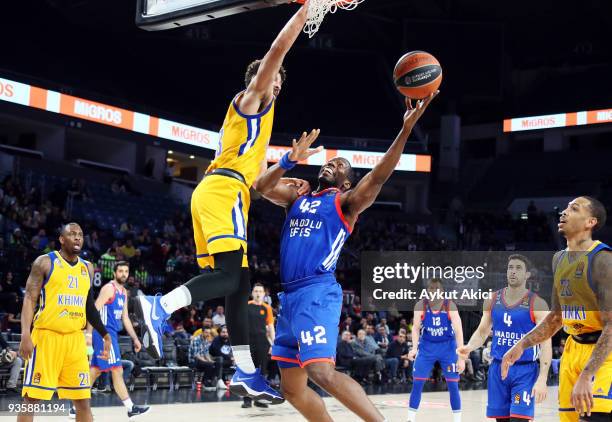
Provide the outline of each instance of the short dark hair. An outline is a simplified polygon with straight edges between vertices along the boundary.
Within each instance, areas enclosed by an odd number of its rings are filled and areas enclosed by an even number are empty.
[[[260,282],[256,282],[253,286],[252,289],[254,289],[256,287],[263,287],[261,288],[265,290],[265,286],[261,283]]]
[[[352,186],[355,184],[356,176],[355,172],[349,160],[345,159],[348,165],[348,169],[346,174],[348,179]]]
[[[593,227],[592,231],[594,232],[599,230],[606,224],[607,216],[607,212],[605,207],[600,201],[595,198],[588,196],[583,197],[589,201],[590,205],[591,216],[597,219],[597,224]]]
[[[65,224],[64,223],[61,227],[60,231],[60,235],[64,236],[67,231],[68,231],[68,227],[74,225],[78,226],[80,229],[80,225],[78,223],[74,222],[70,222]]]
[[[252,80],[257,74],[261,64],[262,60],[258,59],[250,63],[247,68],[245,75],[245,86],[248,87]],[[286,71],[281,64],[279,71],[280,76],[281,74],[281,81],[284,83],[286,79]]]
[[[526,269],[526,271],[530,271],[530,269],[532,266],[531,261],[525,256],[521,254],[511,254],[508,258],[507,264],[508,263],[512,260],[518,260],[522,261],[525,265]]]
[[[113,272],[116,272],[119,267],[123,266],[127,266],[129,270],[129,262],[125,261],[119,261],[117,262],[116,262],[113,268]]]

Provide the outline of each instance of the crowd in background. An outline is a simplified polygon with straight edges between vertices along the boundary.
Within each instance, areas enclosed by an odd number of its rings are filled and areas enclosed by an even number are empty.
[[[407,358],[411,332],[410,315],[397,312],[363,313],[358,296],[350,293],[359,289],[359,254],[365,250],[449,250],[461,248],[479,250],[508,247],[508,242],[501,244],[496,231],[504,230],[512,240],[541,240],[550,237],[542,218],[532,209],[531,223],[522,223],[509,217],[464,212],[455,216],[453,240],[449,241],[428,223],[409,223],[390,215],[363,216],[346,245],[337,266],[337,278],[346,291],[338,348],[338,365],[352,369],[355,377],[363,382],[379,381],[384,382],[400,382],[409,378],[410,363]],[[56,186],[44,197],[36,186],[26,190],[19,179],[9,175],[3,179],[0,188],[0,324],[3,331],[20,332],[20,313],[23,291],[31,263],[38,255],[59,249],[58,230],[61,224],[71,220],[64,205],[69,196],[91,207],[96,207],[96,198],[91,196],[85,179],[73,180],[68,188]],[[93,221],[80,221],[85,237],[81,256],[94,264],[99,287],[111,278],[114,262],[122,260],[129,261],[131,270],[126,286],[131,296],[169,291],[189,279],[200,271],[194,258],[194,243],[190,217],[185,207],[168,216],[159,227],[152,228],[127,219],[116,227],[102,229]],[[189,339],[191,346],[185,359],[191,365],[198,365],[214,378],[220,378],[220,370],[232,364],[231,351],[224,357],[222,343],[228,341],[221,300],[207,303],[196,303],[175,313],[169,322],[168,332],[175,338]],[[265,215],[267,205],[255,203],[249,229],[249,256],[252,281],[262,282],[266,289],[266,301],[278,312],[276,293],[280,290],[279,241],[282,222],[258,217]],[[111,185],[111,191],[118,196],[136,194],[125,178],[117,178]],[[196,358],[198,354],[206,357],[207,365]],[[472,375],[479,373],[472,368]]]

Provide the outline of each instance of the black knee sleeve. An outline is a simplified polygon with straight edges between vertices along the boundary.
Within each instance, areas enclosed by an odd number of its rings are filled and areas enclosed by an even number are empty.
[[[219,253],[214,255],[215,266],[214,270],[199,275],[186,282],[185,287],[189,290],[192,299],[192,303],[227,296],[237,291],[240,285],[240,277],[242,262],[244,253],[241,247],[241,250]]]
[[[234,292],[226,296],[225,301],[225,310],[227,327],[232,345],[249,345],[248,315],[248,300],[251,290],[250,277],[248,268],[243,268],[240,273],[239,280],[239,286]]]

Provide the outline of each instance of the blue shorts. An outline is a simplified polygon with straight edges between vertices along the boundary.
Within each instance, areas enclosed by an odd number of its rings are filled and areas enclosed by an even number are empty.
[[[337,283],[334,277],[327,276],[324,280],[314,284],[304,286],[292,291],[279,294],[280,304],[280,312],[277,319],[276,335],[272,351],[272,359],[277,361],[281,368],[303,367],[314,362],[328,362],[335,363],[336,349],[338,337],[338,329],[343,297],[341,286]]]
[[[90,366],[96,368],[102,372],[106,372],[116,368],[122,368],[120,351],[117,332],[109,331],[112,341],[112,346],[110,350],[108,360],[103,360],[97,357],[104,351],[104,341],[98,332],[94,330],[92,341],[93,350],[94,350]]]
[[[516,363],[509,368],[508,377],[504,380],[501,379],[501,361],[494,359],[490,366],[488,373],[488,402],[486,414],[488,418],[503,418],[514,417],[528,419],[533,419],[534,415],[535,400],[531,395],[533,387],[537,379],[539,371],[539,366],[537,362]]]
[[[419,343],[416,357],[413,368],[413,380],[427,380],[436,361],[439,362],[447,382],[459,382],[459,375],[456,368],[458,357],[456,350],[456,339],[449,339],[451,340],[441,342],[423,341]]]

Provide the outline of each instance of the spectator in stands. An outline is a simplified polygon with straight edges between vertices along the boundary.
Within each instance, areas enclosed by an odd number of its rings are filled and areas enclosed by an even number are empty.
[[[96,254],[100,253],[101,249],[98,232],[95,230],[91,231],[93,232],[87,234],[85,237],[85,248]]]
[[[10,301],[14,301],[16,297],[22,296],[22,292],[18,282],[14,279],[14,275],[11,271],[7,271],[5,274],[3,279],[0,284],[0,298],[4,297],[7,301],[5,304],[7,307],[10,302]],[[2,304],[1,300],[0,304]],[[2,307],[5,309],[6,307]]]
[[[18,355],[16,351],[11,350],[8,344],[0,332],[0,367],[10,367],[10,375],[5,387],[9,392],[18,393],[17,386],[17,382],[20,374],[20,370],[23,364],[23,360]]]
[[[406,343],[407,335],[401,332],[394,341],[390,343],[386,351],[385,362],[388,369],[390,378],[396,383],[398,380],[398,368],[401,368],[400,378],[403,382],[408,377],[405,375],[409,372],[410,362],[408,358],[409,348]]]
[[[190,339],[191,335],[186,331],[182,322],[178,322],[175,326],[172,336],[176,339]],[[201,332],[201,328],[198,333],[198,336]]]
[[[33,247],[37,250],[44,250],[47,246],[49,242],[45,229],[40,229],[37,235],[33,237],[31,243]],[[36,244],[36,246],[33,245]]]
[[[111,181],[111,191],[112,193],[117,194],[126,193],[126,188],[124,184],[122,183],[120,178],[116,178]]]
[[[352,343],[352,334],[348,331],[343,331],[341,335],[341,340],[337,346],[336,361],[339,366],[343,366],[353,370],[353,377],[361,383],[368,384],[367,377],[369,371],[373,368],[375,361],[369,358],[361,358],[357,357],[351,343]]]
[[[149,273],[148,272],[146,268],[144,263],[141,263],[135,272],[135,281],[141,285],[142,285],[146,286]]]
[[[352,335],[354,332],[355,327],[354,326],[352,317],[348,316],[347,316],[342,323],[341,323],[339,328],[339,332],[349,331]]]
[[[210,350],[213,338],[210,329],[204,328],[199,336],[195,336],[192,340],[189,347],[189,365],[197,370],[202,370],[204,373],[204,382],[208,385],[216,385],[218,389],[225,389],[225,385],[222,378],[223,364],[223,356],[211,356]]]
[[[136,249],[133,244],[133,242],[131,239],[127,239],[124,245],[119,248],[119,252],[122,253],[127,260],[131,260],[135,255],[136,253]]]
[[[57,249],[55,240],[50,240],[47,245],[43,250],[42,252],[45,254],[46,254]]]
[[[366,340],[366,333],[364,329],[359,329],[356,337],[351,344],[352,347],[355,354],[358,358],[363,358],[363,362],[372,362],[375,373],[375,378],[379,383],[382,379],[382,371],[385,367],[385,363],[382,355],[376,353],[379,348],[376,344],[373,349]]]
[[[99,262],[98,260],[98,265],[101,269],[102,273],[102,277],[106,280],[110,280],[115,276],[113,271],[115,263],[117,259],[117,252],[114,247],[110,247],[106,252],[106,253],[101,256]]]
[[[226,321],[224,311],[224,307],[220,305],[218,306],[217,306],[216,310],[212,317],[212,321],[214,326],[221,327],[226,325]]]
[[[210,329],[213,336],[213,338],[218,336],[218,331],[214,326],[212,320],[212,318],[208,316],[205,316],[202,323],[202,328],[205,329]]]
[[[13,231],[12,235],[11,235],[9,243],[11,247],[16,248],[25,248],[26,246],[26,241],[20,228],[16,227]]]
[[[386,351],[389,345],[392,341],[391,337],[388,333],[386,326],[386,324],[382,325],[379,324],[377,328],[377,333],[373,336],[377,343],[380,348]]]
[[[184,330],[191,334],[192,334],[198,329],[202,327],[202,322],[197,313],[195,306],[189,306],[189,313],[187,317],[183,322]]]
[[[226,326],[222,326],[220,329],[219,334],[212,342],[209,352],[214,357],[222,357],[222,363],[224,368],[229,368],[234,365],[234,359],[229,339],[228,331]]]
[[[136,280],[134,276],[130,276],[127,281],[126,284],[127,289],[129,293],[130,298],[144,295],[143,291],[140,288],[140,281]]]
[[[389,326],[387,324],[387,318],[381,316],[379,324],[377,325],[377,329],[381,327],[382,326],[384,326],[386,334],[388,335],[392,334],[391,333]]]
[[[9,303],[6,309],[7,315],[7,327],[11,332],[16,333],[21,333],[21,322],[20,317],[21,307],[20,298],[17,296],[15,296],[13,301]]]

